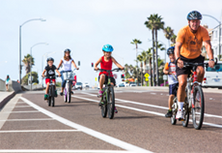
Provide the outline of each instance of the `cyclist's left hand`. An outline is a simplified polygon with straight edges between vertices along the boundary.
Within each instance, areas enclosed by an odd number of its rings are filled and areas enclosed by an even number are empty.
[[[119,68],[122,70],[124,70],[124,67]]]
[[[215,64],[215,62],[211,60],[208,62],[209,67],[213,68]]]
[[[75,68],[78,70],[79,70],[79,68]]]
[[[60,77],[61,77],[61,74],[57,75]]]

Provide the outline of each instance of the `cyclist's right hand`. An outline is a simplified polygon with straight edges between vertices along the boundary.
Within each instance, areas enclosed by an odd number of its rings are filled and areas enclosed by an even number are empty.
[[[42,74],[42,77],[45,78],[45,76],[46,75]]]
[[[98,71],[96,70],[100,69],[98,67],[94,67],[94,70]]]
[[[184,62],[180,59],[179,60],[178,58],[177,65],[181,70],[184,66]]]

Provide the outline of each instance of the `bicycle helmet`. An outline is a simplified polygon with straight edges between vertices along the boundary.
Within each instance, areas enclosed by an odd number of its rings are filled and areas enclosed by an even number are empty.
[[[196,11],[191,11],[187,16],[187,20],[201,20],[202,18],[202,16],[200,12]]]
[[[112,46],[108,44],[107,44],[103,46],[102,50],[106,52],[112,52],[114,50]]]
[[[47,63],[49,61],[53,61],[54,63],[54,59],[51,57],[50,56],[47,60]]]
[[[167,55],[174,54],[174,51],[175,47],[173,45],[171,48],[170,46],[167,50]]]
[[[69,52],[70,54],[71,50],[70,49],[66,49],[64,52],[64,53]]]

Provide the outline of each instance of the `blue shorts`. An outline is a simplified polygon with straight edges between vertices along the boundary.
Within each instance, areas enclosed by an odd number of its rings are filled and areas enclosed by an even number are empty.
[[[175,97],[177,93],[178,83],[173,84],[169,85],[169,95],[174,95]]]

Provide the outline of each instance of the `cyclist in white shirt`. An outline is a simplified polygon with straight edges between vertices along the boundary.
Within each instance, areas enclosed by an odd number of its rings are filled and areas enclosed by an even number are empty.
[[[62,73],[65,72],[70,72],[72,71],[71,67],[72,69],[72,64],[77,70],[79,69],[76,65],[74,61],[71,57],[70,54],[71,50],[70,49],[66,49],[64,52],[64,56],[61,60],[58,66],[58,70],[61,66],[62,64],[63,66],[62,71],[60,71],[61,75],[62,83],[62,89],[60,93],[61,97],[63,95],[64,87],[65,89],[66,80],[63,79],[63,77]]]

